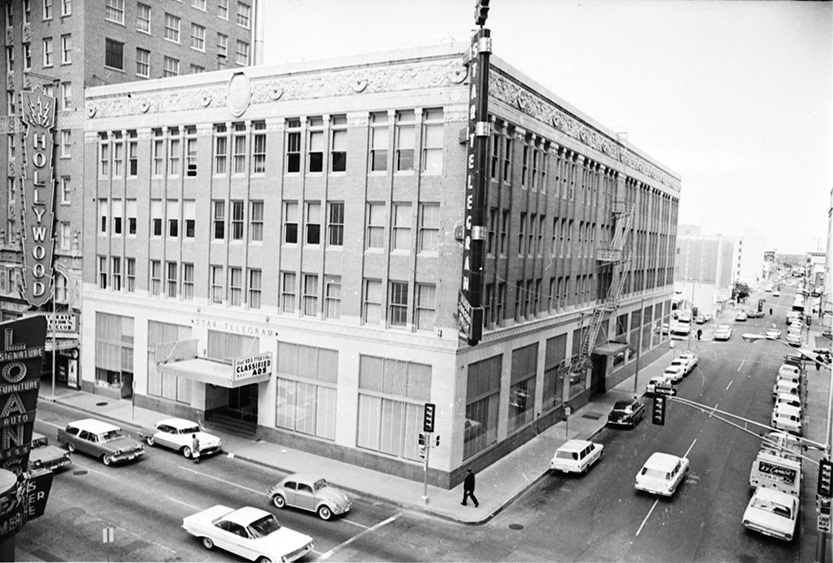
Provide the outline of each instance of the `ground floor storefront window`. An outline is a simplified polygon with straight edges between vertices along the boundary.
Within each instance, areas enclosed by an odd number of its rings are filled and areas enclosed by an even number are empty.
[[[192,327],[154,321],[148,321],[148,344],[147,348],[148,364],[148,373],[147,394],[181,403],[190,405],[192,381],[187,378],[160,372],[157,368],[157,363],[165,360],[175,344],[178,342],[192,338]]]
[[[469,365],[467,379],[465,427],[463,459],[468,459],[497,441],[497,436],[500,384],[502,365],[502,355],[498,355]]]
[[[338,351],[281,342],[278,349],[278,371],[276,391],[276,426],[288,430],[330,440],[335,440],[337,409]]]
[[[96,385],[111,387],[121,387],[123,380],[132,382],[133,366],[134,318],[98,312],[96,313],[95,380]]]

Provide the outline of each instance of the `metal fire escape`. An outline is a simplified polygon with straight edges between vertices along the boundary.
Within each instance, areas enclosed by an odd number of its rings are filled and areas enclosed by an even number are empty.
[[[611,282],[605,299],[598,304],[590,317],[589,324],[584,329],[578,359],[573,364],[572,371],[579,372],[590,367],[590,357],[602,323],[606,314],[614,311],[619,307],[620,295],[629,271],[632,255],[632,245],[628,244],[635,211],[635,204],[627,209],[624,201],[615,201],[613,210],[615,234],[609,248],[596,248],[596,259],[600,266],[608,264],[613,265]]]

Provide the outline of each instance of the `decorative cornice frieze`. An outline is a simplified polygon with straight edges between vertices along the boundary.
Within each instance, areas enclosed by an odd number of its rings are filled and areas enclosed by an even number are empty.
[[[680,190],[680,182],[655,165],[622,146],[615,140],[566,112],[550,101],[524,88],[518,83],[498,72],[491,72],[489,78],[489,95],[499,100],[548,126],[554,127],[558,131],[576,140],[621,162],[626,166],[665,185]]]

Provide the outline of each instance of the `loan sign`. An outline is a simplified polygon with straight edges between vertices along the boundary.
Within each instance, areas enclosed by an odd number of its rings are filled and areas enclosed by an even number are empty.
[[[43,304],[50,298],[52,289],[54,198],[54,156],[55,98],[46,94],[41,86],[31,91],[22,91],[23,123],[25,127],[22,144],[24,157],[22,185],[22,224],[24,285],[23,297],[30,305],[37,307]]]

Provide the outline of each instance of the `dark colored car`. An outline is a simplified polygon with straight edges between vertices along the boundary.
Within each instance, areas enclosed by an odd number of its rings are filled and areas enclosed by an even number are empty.
[[[49,444],[46,436],[37,432],[33,432],[29,460],[29,470],[46,469],[53,471],[68,467],[71,464],[70,453],[60,448]]]
[[[645,405],[638,399],[635,398],[630,400],[617,401],[608,416],[607,424],[611,426],[622,426],[632,428],[644,417],[645,411]]]

